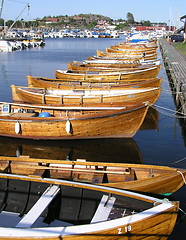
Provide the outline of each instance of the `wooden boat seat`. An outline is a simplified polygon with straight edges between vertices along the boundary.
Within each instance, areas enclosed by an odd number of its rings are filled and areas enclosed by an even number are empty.
[[[103,195],[101,200],[95,213],[91,221],[91,223],[95,223],[105,221],[107,220],[112,209],[115,201],[117,199],[114,197],[110,197],[106,195]]]
[[[135,171],[136,170],[130,169],[129,172],[130,173],[125,176],[125,181],[132,181],[137,180],[136,174]]]
[[[48,187],[39,199],[26,215],[24,216],[16,226],[18,228],[27,228],[31,227],[40,216],[46,208],[54,198],[59,192],[60,190],[59,186],[53,185],[52,185]]]

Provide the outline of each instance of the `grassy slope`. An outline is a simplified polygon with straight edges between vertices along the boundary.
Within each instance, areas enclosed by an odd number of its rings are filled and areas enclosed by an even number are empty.
[[[180,53],[186,57],[186,43],[175,42],[177,43],[172,43],[172,44]]]

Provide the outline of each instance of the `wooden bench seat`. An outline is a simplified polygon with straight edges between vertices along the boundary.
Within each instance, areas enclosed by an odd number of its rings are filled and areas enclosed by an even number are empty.
[[[27,228],[31,227],[40,216],[46,208],[58,193],[60,190],[59,186],[53,185],[51,186],[49,186],[38,200],[35,204],[30,210],[20,221],[16,226],[18,228]]]
[[[95,223],[105,221],[107,220],[112,209],[115,201],[117,199],[114,197],[110,197],[106,195],[103,195],[101,200],[95,213],[91,221],[91,223]]]

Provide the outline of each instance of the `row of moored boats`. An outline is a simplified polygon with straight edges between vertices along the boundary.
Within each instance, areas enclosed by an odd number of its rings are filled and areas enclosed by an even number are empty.
[[[179,209],[179,202],[149,196],[153,194],[170,195],[182,187],[185,181],[186,170],[152,165],[97,162],[37,159],[21,156],[19,157],[0,157],[1,172],[0,177],[1,206],[0,219],[0,238],[7,239],[88,239],[124,239],[128,240],[141,239],[145,240],[162,239],[168,239],[175,225]],[[103,51],[98,50],[96,54],[81,62],[74,61],[68,64],[68,70],[56,70],[54,79],[41,77],[27,76],[28,83],[27,87],[11,85],[13,102],[1,102],[0,129],[0,136],[27,139],[80,139],[133,137],[141,126],[146,116],[148,109],[157,101],[161,91],[161,80],[158,76],[161,66],[157,56],[157,41],[147,41],[138,43],[122,42]]]

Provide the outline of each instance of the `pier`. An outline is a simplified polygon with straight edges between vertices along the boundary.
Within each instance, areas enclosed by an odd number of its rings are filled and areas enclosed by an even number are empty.
[[[169,79],[172,90],[172,91],[176,92],[175,97],[175,101],[176,105],[180,110],[181,114],[186,114],[186,57],[182,55],[179,51],[176,50],[174,46],[173,46],[165,39],[160,39],[159,41],[160,49],[164,63],[165,68]]]

